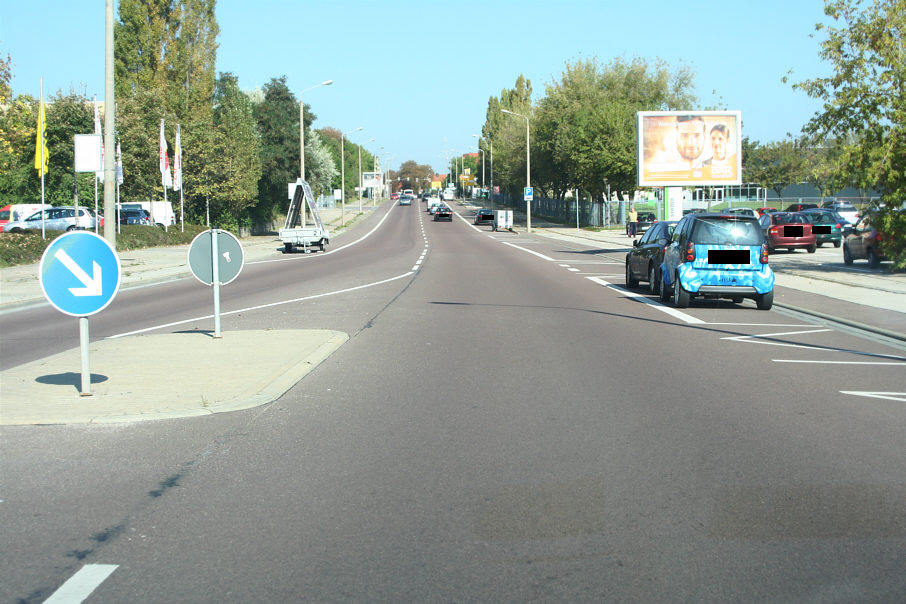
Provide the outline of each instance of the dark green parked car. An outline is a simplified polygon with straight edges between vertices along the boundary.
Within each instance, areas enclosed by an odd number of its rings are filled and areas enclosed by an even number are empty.
[[[816,236],[816,243],[819,248],[825,243],[832,243],[835,248],[839,248],[842,242],[843,228],[847,223],[845,219],[834,211],[825,209],[807,209],[800,213],[805,216],[813,226],[812,231]]]

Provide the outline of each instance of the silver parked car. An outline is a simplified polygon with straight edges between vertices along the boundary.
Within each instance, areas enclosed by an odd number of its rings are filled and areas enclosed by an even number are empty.
[[[40,230],[42,226],[42,214],[45,229],[55,231],[70,231],[78,229],[93,229],[95,225],[95,218],[92,212],[86,207],[79,207],[78,218],[76,214],[76,210],[74,206],[50,207],[33,214],[22,220],[10,222],[3,226],[3,232],[20,232],[26,230]]]

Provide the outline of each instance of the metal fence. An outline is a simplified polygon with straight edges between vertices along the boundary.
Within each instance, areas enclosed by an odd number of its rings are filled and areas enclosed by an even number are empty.
[[[578,204],[578,213],[575,199],[567,199],[535,198],[531,204],[533,220],[537,217],[570,226],[607,228],[626,225],[630,205],[634,206],[637,212],[654,213],[658,220],[665,220],[666,208],[662,200],[633,200],[594,202],[582,200]],[[717,211],[730,208],[745,207],[755,209],[763,207],[773,207],[784,209],[792,204],[814,204],[821,205],[826,202],[837,201],[852,203],[860,211],[878,202],[880,198],[872,197],[797,197],[756,199],[742,197],[712,198],[694,197],[683,202],[684,209],[702,209],[710,211]],[[493,202],[498,206],[525,210],[525,201],[505,194],[494,195]]]

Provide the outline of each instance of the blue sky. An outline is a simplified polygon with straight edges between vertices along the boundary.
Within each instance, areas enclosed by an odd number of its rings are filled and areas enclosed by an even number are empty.
[[[219,0],[216,12],[221,31],[216,69],[235,73],[242,89],[258,88],[274,77],[285,76],[294,93],[331,78],[335,84],[307,92],[304,98],[318,118],[314,127],[330,126],[346,131],[364,127],[349,138],[375,153],[389,155],[392,168],[409,159],[444,170],[446,157],[474,149],[486,112],[488,99],[513,86],[520,73],[531,80],[536,98],[542,97],[545,85],[558,79],[566,62],[595,57],[603,64],[616,57],[662,59],[672,66],[687,64],[695,71],[696,92],[703,106],[718,104],[723,108],[742,111],[745,135],[762,142],[782,139],[788,132],[796,135],[821,104],[780,81],[791,70],[791,82],[828,74],[829,66],[818,58],[820,37],[814,36],[816,23],[826,20],[820,0],[767,0],[689,4],[657,0],[549,0],[462,0],[442,3],[429,0],[254,0]],[[0,53],[13,59],[13,92],[37,95],[42,77],[46,96],[69,88],[104,99],[104,1],[38,0],[0,0]]]

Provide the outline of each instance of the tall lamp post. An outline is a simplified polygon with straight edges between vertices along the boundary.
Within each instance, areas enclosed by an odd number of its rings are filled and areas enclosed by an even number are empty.
[[[481,179],[482,194],[484,193],[485,185],[485,150],[481,146],[481,139],[478,134],[473,134],[473,137],[477,138],[479,143],[478,148],[482,155],[482,181]]]
[[[363,129],[363,127],[358,127],[358,128],[345,132],[341,132],[341,213],[341,220],[340,227],[342,228],[345,223],[345,137],[349,134]]]
[[[501,109],[503,113],[520,117],[526,120],[526,187],[531,187],[530,178],[530,141],[529,120],[528,116],[507,110]],[[526,201],[527,227],[527,232],[531,232],[531,201]]]
[[[302,90],[299,95],[300,117],[300,178],[305,181],[305,166],[304,143],[304,104],[302,98],[303,93],[322,86],[332,85],[333,80],[327,80],[321,83]],[[306,225],[306,211],[305,204],[301,203],[301,223],[304,228]]]

